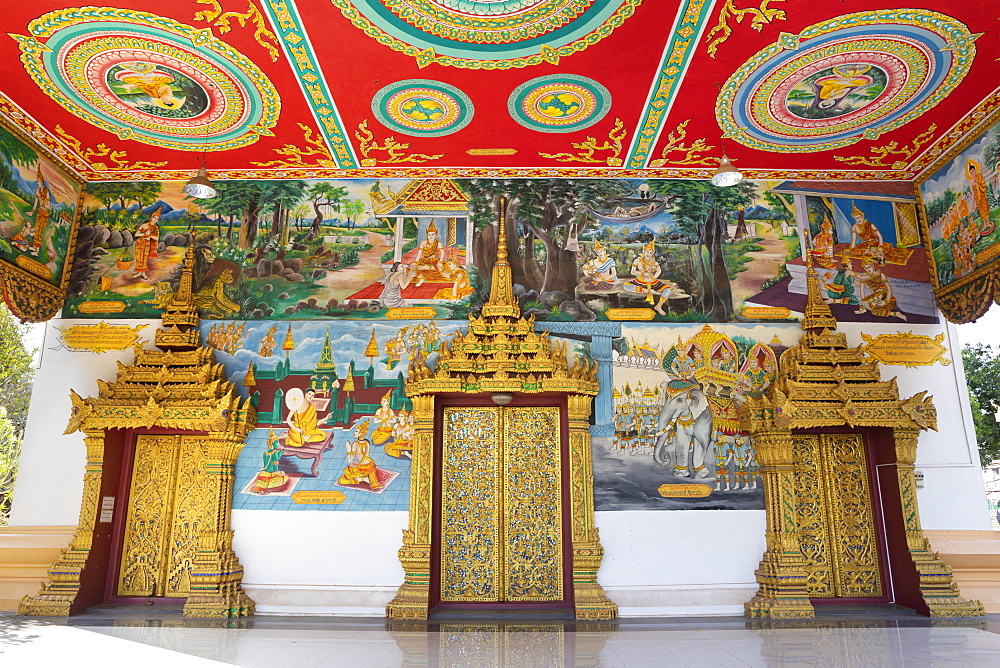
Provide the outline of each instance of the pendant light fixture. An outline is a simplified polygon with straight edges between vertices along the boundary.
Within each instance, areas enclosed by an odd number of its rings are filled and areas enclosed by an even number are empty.
[[[722,143],[723,153],[718,167],[711,178],[711,183],[716,186],[721,187],[728,187],[735,186],[743,180],[743,175],[732,163],[726,154],[724,137]]]
[[[203,157],[201,166],[196,175],[187,182],[183,187],[184,192],[194,198],[201,199],[208,199],[213,198],[217,195],[217,191],[209,179],[206,167],[207,149],[203,147]]]

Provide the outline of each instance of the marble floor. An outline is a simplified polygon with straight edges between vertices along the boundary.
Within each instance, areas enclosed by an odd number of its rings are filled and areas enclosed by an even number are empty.
[[[75,668],[131,666],[141,668],[231,666],[274,668],[343,667],[347,668],[412,666],[496,667],[601,666],[626,668],[685,666],[846,666],[1000,666],[1000,614],[976,620],[932,620],[889,605],[881,608],[843,608],[822,610],[815,620],[763,622],[736,617],[619,620],[614,623],[584,623],[556,617],[454,617],[416,623],[395,623],[380,619],[295,617],[258,617],[242,620],[195,620],[182,618],[179,610],[99,608],[67,620],[27,619],[0,614],[0,664],[3,668],[69,666]]]

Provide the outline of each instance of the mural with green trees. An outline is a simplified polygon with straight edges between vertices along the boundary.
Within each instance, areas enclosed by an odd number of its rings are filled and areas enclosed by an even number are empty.
[[[194,253],[196,299],[204,317],[235,319],[464,319],[476,314],[487,298],[498,236],[497,219],[501,197],[508,201],[506,227],[515,293],[524,314],[550,321],[642,320],[685,322],[791,321],[805,304],[804,283],[797,289],[787,267],[797,262],[804,277],[802,238],[797,230],[790,196],[775,194],[758,182],[745,182],[733,188],[717,188],[704,181],[613,179],[375,179],[218,181],[216,198],[199,200],[184,195],[180,182],[92,184],[87,192],[66,317],[156,317],[175,292],[186,252]]]

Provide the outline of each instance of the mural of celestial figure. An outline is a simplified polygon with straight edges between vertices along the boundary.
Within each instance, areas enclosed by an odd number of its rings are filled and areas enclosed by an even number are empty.
[[[250,489],[253,493],[264,494],[276,489],[284,487],[289,481],[288,476],[277,468],[283,451],[278,438],[272,427],[268,436],[268,446],[262,456],[262,468]]]
[[[289,428],[284,434],[285,442],[285,447],[300,447],[308,443],[323,441],[326,437],[325,432],[318,428],[319,422],[317,410],[311,399],[315,396],[315,390],[311,388],[306,389],[304,393],[300,388],[290,388],[285,396],[285,404],[289,411],[286,421]]]
[[[669,398],[662,405],[657,420],[659,436],[653,450],[654,461],[662,466],[672,466],[672,475],[699,479],[709,477],[711,473],[705,463],[709,457],[714,457],[713,418],[707,397],[698,383],[685,380],[673,380],[663,384]]]
[[[149,218],[136,229],[134,248],[135,258],[131,276],[138,278],[148,279],[146,272],[149,271],[148,259],[156,256],[155,252],[159,242],[159,223],[162,213],[162,207],[158,207],[151,213]]]
[[[412,450],[411,444],[414,433],[414,426],[412,416],[405,409],[401,409],[393,425],[392,437],[392,441],[385,445],[385,450],[386,454],[398,458],[409,457]]]
[[[631,270],[634,278],[625,283],[625,287],[635,292],[647,294],[647,303],[654,304],[654,309],[661,315],[667,315],[662,307],[666,303],[666,299],[677,286],[669,282],[659,280],[662,269],[655,257],[655,249],[652,241],[641,249],[642,250],[632,263]],[[654,302],[654,295],[658,296],[659,300]]]
[[[371,421],[367,419],[356,426],[355,440],[348,443],[348,453],[347,464],[342,475],[337,482],[343,485],[356,485],[366,482],[372,490],[380,489],[381,485],[378,481],[376,463],[369,457],[371,445],[366,438]]]
[[[24,226],[10,241],[21,250],[37,256],[43,244],[45,233],[51,214],[51,196],[50,191],[39,166],[36,176],[37,189],[34,196],[33,204],[27,215],[34,215],[34,226],[30,234],[30,245],[29,237],[24,234],[29,228],[29,223],[25,222]]]
[[[980,163],[972,159],[967,159],[966,164],[966,176],[970,183],[970,190],[974,204],[981,220],[983,228],[980,233],[986,235],[992,232],[994,228],[994,224],[990,221],[990,207],[986,181],[982,173],[982,169]]]
[[[874,315],[882,317],[896,317],[906,321],[908,317],[899,310],[888,279],[879,267],[876,261],[870,257],[862,261],[863,272],[854,274],[857,286],[859,286],[859,309],[854,312],[860,314],[870,312]],[[867,294],[860,287],[867,289]]]
[[[442,272],[445,246],[438,241],[438,231],[432,220],[426,231],[426,239],[417,246],[417,254],[413,266],[416,273],[416,281],[415,285],[419,286],[425,282],[442,282]]]
[[[402,297],[402,293],[416,274],[416,268],[400,262],[394,262],[391,266],[385,269],[385,274],[379,281],[384,287],[378,298],[380,305],[384,308],[396,308],[408,306],[408,302]]]
[[[597,240],[594,245],[595,257],[585,263],[581,268],[583,275],[583,282],[585,286],[591,289],[607,290],[613,288],[618,281],[616,265],[614,259],[609,256],[606,247]]]
[[[834,248],[835,242],[833,232],[833,223],[827,216],[822,222],[820,231],[813,240],[813,247],[811,251],[812,260],[815,266],[826,268],[832,268],[834,265]]]
[[[813,105],[822,110],[831,110],[837,108],[854,89],[871,85],[873,81],[872,77],[865,74],[872,66],[864,64],[849,64],[833,67],[833,74],[818,79],[812,84],[816,94]]]
[[[725,345],[720,345],[713,354],[711,362],[712,367],[730,373],[736,373],[737,367],[737,362],[733,351]]]
[[[383,395],[380,401],[380,406],[376,411],[374,415],[374,421],[378,426],[372,434],[372,443],[377,446],[383,444],[392,437],[394,423],[396,420],[396,412],[391,409],[390,404],[392,396],[391,388],[387,393]]]
[[[276,346],[276,341],[275,336],[277,328],[277,325],[273,325],[262,339],[259,349],[259,355],[262,357],[271,357]]]
[[[125,89],[141,91],[147,95],[149,103],[160,108],[170,110],[178,109],[184,104],[185,98],[177,98],[169,84],[173,82],[175,77],[168,72],[158,69],[154,64],[146,62],[134,62],[123,66],[124,70],[115,74],[115,78],[122,83]]]

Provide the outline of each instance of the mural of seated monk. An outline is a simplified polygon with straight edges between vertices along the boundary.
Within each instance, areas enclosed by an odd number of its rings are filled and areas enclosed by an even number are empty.
[[[285,440],[285,447],[300,447],[307,443],[319,442],[325,439],[326,433],[318,428],[319,421],[316,407],[311,401],[315,394],[315,390],[311,388],[306,389],[304,393],[300,388],[292,388],[285,394],[285,404],[289,411],[286,423],[290,426],[284,434]]]

